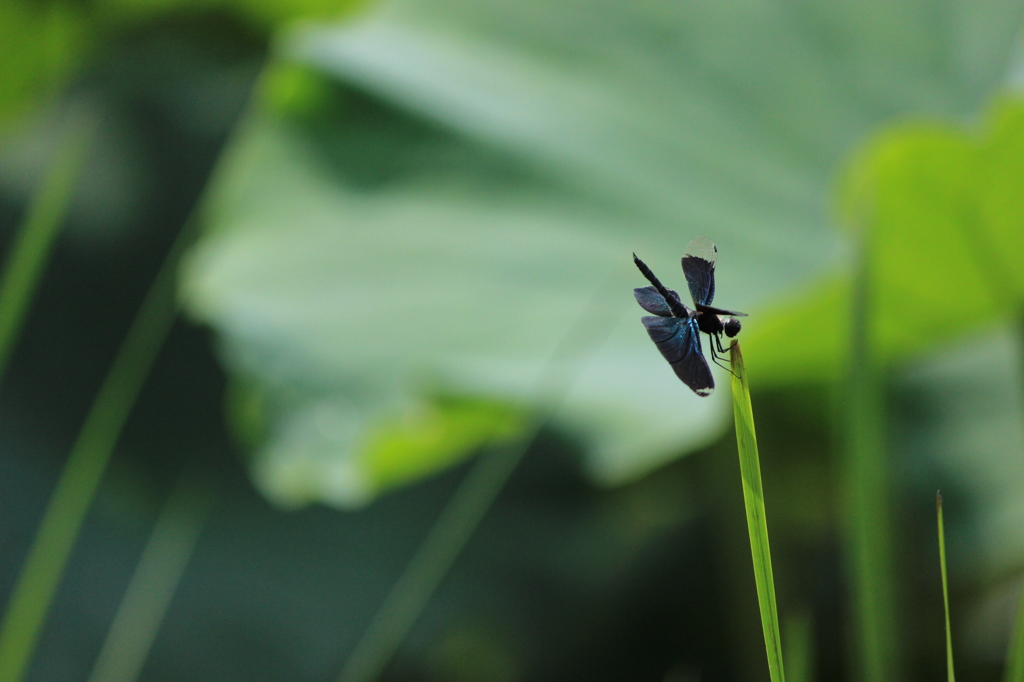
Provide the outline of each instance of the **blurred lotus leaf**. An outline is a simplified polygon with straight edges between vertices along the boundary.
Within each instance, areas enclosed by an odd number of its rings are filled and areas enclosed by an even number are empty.
[[[1024,297],[1024,102],[1009,100],[997,102],[981,130],[926,124],[907,124],[888,130],[864,150],[850,172],[843,194],[843,214],[853,227],[865,231],[870,244],[870,314],[872,345],[881,362],[891,367],[910,364],[897,384],[914,406],[892,421],[902,461],[898,470],[914,470],[918,480],[930,480],[919,469],[939,465],[962,490],[970,491],[977,532],[977,564],[996,577],[1019,569],[1024,560],[1024,495],[1019,484],[1024,474],[1024,406],[1022,402],[1021,327]],[[749,340],[760,373],[778,379],[815,367],[839,376],[848,334],[850,279],[840,277],[780,311]],[[791,334],[802,323],[812,334]]]
[[[442,427],[414,416],[436,413],[430,396],[445,395],[527,407],[554,403],[554,422],[588,444],[588,471],[602,483],[628,480],[717,437],[726,422],[725,395],[700,400],[679,383],[645,335],[630,289],[645,284],[629,260],[635,250],[669,286],[682,287],[678,258],[690,238],[705,233],[720,246],[717,304],[753,313],[744,327],[753,377],[772,383],[810,377],[785,372],[807,366],[817,379],[835,376],[842,347],[815,355],[813,339],[799,340],[814,309],[835,318],[825,333],[840,334],[847,250],[842,232],[828,228],[830,187],[850,150],[883,123],[912,114],[958,119],[972,115],[1002,77],[1021,14],[1019,4],[877,2],[846,4],[807,0],[779,3],[615,3],[409,2],[381,5],[340,26],[305,26],[281,37],[278,61],[266,73],[262,100],[247,119],[211,188],[206,231],[183,272],[183,295],[191,314],[219,330],[228,367],[266,395],[266,437],[256,455],[257,482],[271,498],[290,505],[317,499],[348,506],[464,455],[509,427],[503,418],[486,428],[460,418]],[[448,453],[409,448],[410,461],[385,472],[375,469],[372,443],[399,442],[393,424],[445,429]]]
[[[842,195],[844,219],[868,235],[871,254],[871,332],[875,349],[882,361],[891,364],[968,333],[994,329],[996,322],[1018,315],[1024,298],[1024,228],[1024,103],[1009,100],[996,103],[983,130],[958,129],[933,123],[905,124],[888,130],[864,149],[850,169]],[[749,339],[751,361],[769,382],[791,377],[838,375],[845,354],[850,291],[850,277],[838,276],[780,308]],[[793,334],[793,329],[812,329],[812,334]]]

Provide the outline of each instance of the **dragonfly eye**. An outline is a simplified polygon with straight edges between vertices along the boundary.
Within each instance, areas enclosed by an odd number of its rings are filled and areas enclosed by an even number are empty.
[[[724,331],[727,337],[731,338],[736,336],[740,332],[741,324],[739,320],[735,318],[729,317],[724,321]]]

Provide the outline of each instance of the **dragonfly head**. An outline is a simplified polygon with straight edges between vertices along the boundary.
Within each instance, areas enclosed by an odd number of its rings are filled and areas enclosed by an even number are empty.
[[[733,317],[727,317],[723,319],[724,331],[727,337],[732,338],[736,336],[741,331],[741,324],[739,320]]]

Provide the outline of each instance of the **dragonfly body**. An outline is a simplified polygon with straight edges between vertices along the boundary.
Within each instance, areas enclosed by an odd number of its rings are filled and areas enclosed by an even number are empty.
[[[710,306],[715,292],[714,272],[717,259],[717,247],[705,237],[696,237],[688,246],[681,262],[695,308],[686,306],[675,291],[664,287],[648,266],[634,254],[634,262],[651,286],[634,289],[634,296],[641,307],[654,315],[640,318],[651,338],[680,379],[699,396],[708,396],[714,391],[714,380],[701,346],[700,333],[708,334],[712,360],[718,364],[718,353],[725,353],[721,341],[721,335],[731,338],[738,334],[741,326],[737,318],[745,314]]]

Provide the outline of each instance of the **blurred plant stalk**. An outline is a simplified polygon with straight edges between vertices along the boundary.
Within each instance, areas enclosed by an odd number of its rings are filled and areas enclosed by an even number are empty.
[[[194,218],[187,221],[165,259],[138,312],[89,411],[57,483],[15,585],[0,626],[0,682],[17,682],[23,678],[57,588],[63,576],[70,554],[114,448],[139,393],[177,315],[178,309],[175,293],[176,271],[181,255],[194,236],[196,222]]]
[[[99,114],[89,106],[72,107],[68,114],[51,167],[32,197],[26,216],[15,236],[4,266],[0,288],[0,379],[4,375],[11,352],[23,324],[30,302],[49,259],[56,238],[65,222],[83,165],[95,139],[99,124]]]
[[[19,682],[24,678],[48,612],[89,508],[126,421],[179,312],[177,296],[177,272],[182,256],[197,236],[207,202],[208,189],[204,189],[169,250],[136,315],[91,406],[58,480],[11,594],[0,624],[0,682]],[[227,157],[233,153],[233,137],[245,134],[250,124],[251,104],[243,110],[206,185],[215,184]]]
[[[617,280],[610,276],[594,292],[588,305],[568,327],[549,358],[547,368],[539,377],[535,394],[545,396],[543,407],[530,427],[510,442],[504,439],[483,449],[391,589],[344,663],[336,682],[372,682],[379,678],[496,499],[540,432],[548,425],[590,357],[604,342],[624,309],[609,309],[607,302],[616,290]],[[579,343],[580,338],[589,340],[584,344]]]
[[[180,475],[159,516],[113,620],[88,682],[132,682],[139,677],[161,624],[215,501],[214,495],[208,484],[190,470]]]
[[[1016,615],[1008,646],[1006,665],[1003,682],[1024,682],[1024,589],[1022,589],[1018,602]]]
[[[841,482],[845,520],[845,558],[852,601],[854,647],[852,659],[860,663],[855,678],[870,682],[890,682],[899,679],[898,643],[894,602],[895,592],[892,566],[888,470],[885,442],[884,385],[872,343],[869,313],[872,297],[870,282],[872,274],[870,239],[862,232],[853,288],[849,366],[844,386],[846,392],[842,415],[844,442],[842,450]]]
[[[92,108],[80,107],[70,111],[52,166],[32,200],[25,220],[15,238],[4,269],[0,292],[0,378],[4,372],[17,336],[22,327],[28,306],[40,280],[60,228],[65,222],[75,188],[88,152],[96,136],[100,118]],[[38,633],[41,616],[36,618],[34,613],[41,604],[44,613],[52,595],[54,582],[48,598],[43,582],[28,579],[29,564],[43,571],[35,577],[46,580],[45,571],[57,568],[57,582],[61,571],[53,562],[59,558],[54,544],[40,548],[38,534],[25,567],[19,577],[3,616],[3,623],[0,627],[0,680],[20,680]]]
[[[70,110],[51,168],[33,196],[25,219],[14,238],[0,281],[0,379],[4,374],[14,345],[23,325],[26,313],[61,228],[65,223],[75,189],[88,153],[95,139],[99,124],[98,113],[89,107],[75,107]],[[23,569],[3,616],[3,624],[0,628],[0,680],[16,680],[21,678],[29,652],[37,636],[27,625],[31,602],[39,602],[36,592],[25,578],[26,573]],[[39,561],[52,559],[52,553],[41,553]]]

